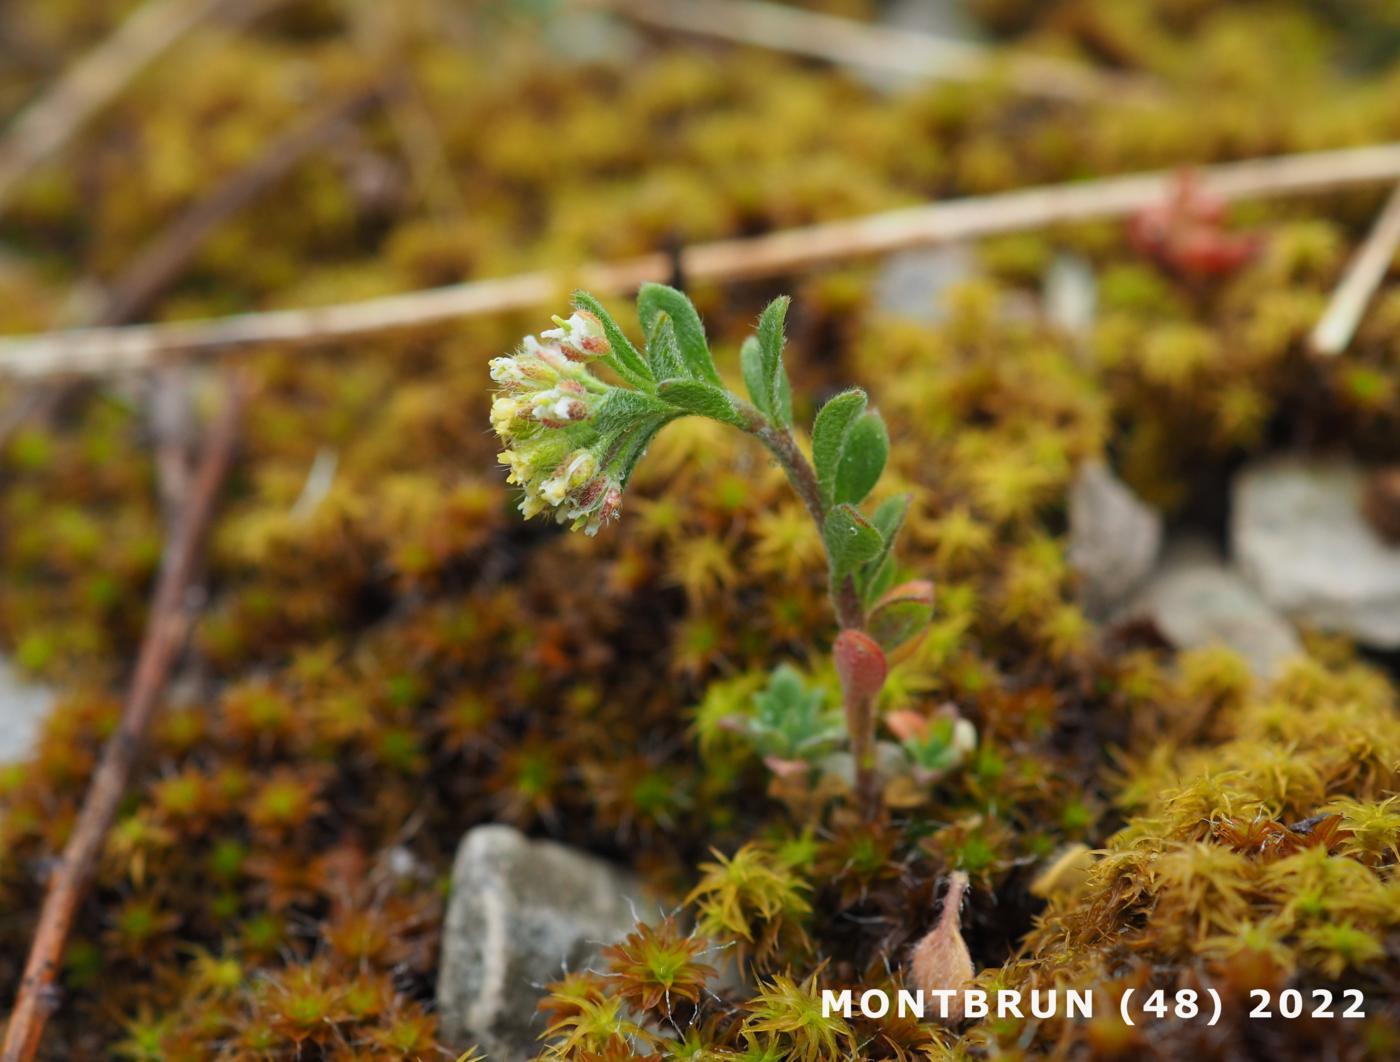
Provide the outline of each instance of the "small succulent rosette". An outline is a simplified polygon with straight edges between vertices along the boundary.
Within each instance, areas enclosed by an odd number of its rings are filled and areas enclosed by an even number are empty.
[[[884,718],[885,725],[900,741],[901,747],[908,758],[910,773],[916,783],[923,785],[933,784],[962,763],[977,746],[977,731],[970,721],[962,717],[954,705],[945,703],[929,715],[910,710],[901,710],[888,713]]]

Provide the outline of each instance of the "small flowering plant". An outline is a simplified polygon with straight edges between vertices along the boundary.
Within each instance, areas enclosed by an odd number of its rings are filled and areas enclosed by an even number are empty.
[[[526,337],[517,353],[492,360],[490,373],[498,388],[490,416],[505,448],[499,456],[523,494],[519,509],[527,518],[543,514],[592,535],[618,515],[629,478],[657,433],[675,418],[701,415],[748,433],[765,446],[783,469],[820,532],[827,556],[831,597],[841,630],[833,646],[858,794],[870,810],[878,803],[874,709],[887,674],[887,653],[922,633],[932,616],[933,586],[918,580],[897,585],[893,546],[910,504],[907,495],[889,499],[868,511],[862,508],[884,471],[889,447],[886,427],[859,387],[843,391],[819,409],[810,432],[810,459],[795,434],[790,382],[782,360],[788,298],[775,299],[760,316],[757,333],[741,347],[740,360],[747,398],[728,389],[717,371],[701,319],[689,299],[675,288],[647,283],[638,294],[637,310],[646,338],[640,351],[594,297],[576,292],[574,313],[537,337]],[[807,762],[828,737],[826,721],[779,670],[754,719],[766,758],[783,766]],[[610,384],[593,373],[594,364],[605,365],[620,382]]]

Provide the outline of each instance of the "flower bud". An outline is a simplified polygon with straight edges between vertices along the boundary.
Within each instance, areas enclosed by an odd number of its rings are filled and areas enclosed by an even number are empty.
[[[887,673],[887,661],[883,650],[871,637],[860,631],[848,629],[839,634],[833,646],[833,658],[847,702],[866,703],[874,699],[883,687]]]
[[[553,318],[558,327],[541,332],[542,339],[554,341],[565,356],[574,361],[587,361],[610,354],[611,347],[600,321],[594,314],[577,309],[566,321],[557,316]]]
[[[560,506],[569,494],[592,480],[596,472],[597,460],[589,450],[580,450],[570,455],[540,487],[540,493],[547,503],[553,506]]]
[[[565,380],[555,387],[538,392],[531,397],[531,416],[537,421],[551,427],[559,427],[569,423],[586,419],[590,413],[587,391],[578,382]]]
[[[600,528],[617,517],[620,511],[622,494],[621,489],[616,483],[610,483],[600,503],[590,516],[584,528],[586,535],[595,535]]]
[[[493,401],[490,414],[492,428],[498,435],[503,436],[510,434],[517,420],[525,411],[525,407],[519,400],[506,393],[501,393],[496,396]]]

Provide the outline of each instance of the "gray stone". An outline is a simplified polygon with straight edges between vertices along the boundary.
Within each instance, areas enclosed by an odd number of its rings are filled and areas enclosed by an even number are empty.
[[[600,859],[549,841],[531,841],[512,827],[488,824],[468,831],[457,850],[444,929],[437,994],[443,1037],[459,1049],[477,1044],[493,1062],[513,1062],[538,1055],[543,1024],[536,1009],[548,983],[573,970],[588,966],[602,947],[622,939],[632,930],[635,918],[647,914],[639,885],[632,877]]]
[[[1225,564],[1213,546],[1202,541],[1190,540],[1170,546],[1161,566],[1119,618],[1150,620],[1169,642],[1182,650],[1222,643],[1242,654],[1257,677],[1272,678],[1285,660],[1302,652],[1300,641],[1292,626],[1268,605],[1242,576]]]
[[[1080,580],[1080,592],[1087,611],[1097,618],[1105,615],[1122,602],[1145,579],[1157,559],[1162,539],[1162,517],[1136,497],[1102,461],[1087,461],[1079,469],[1069,495],[1069,561]]]
[[[1387,544],[1364,518],[1360,504],[1365,481],[1364,471],[1346,460],[1283,458],[1260,463],[1241,471],[1233,486],[1232,547],[1239,566],[1273,606],[1316,628],[1348,634],[1362,643],[1380,649],[1400,649],[1400,547]]]
[[[1046,315],[1050,322],[1078,341],[1086,340],[1095,322],[1097,301],[1097,282],[1092,266],[1082,257],[1066,253],[1060,253],[1055,255],[1045,275],[1042,294]]]
[[[876,759],[876,769],[880,775],[888,777],[906,770],[908,766],[907,756],[899,745],[888,741],[877,741],[875,745]],[[848,787],[854,787],[856,779],[855,760],[848,751],[837,751],[823,757],[819,764],[820,773],[838,778]]]
[[[968,246],[960,244],[946,244],[928,248],[919,248],[895,253],[886,258],[874,283],[875,302],[879,309],[889,314],[918,321],[935,322],[943,319],[945,314],[943,306],[944,296],[950,287],[972,277],[976,269],[975,256]]]
[[[626,20],[604,12],[566,10],[552,14],[541,22],[541,34],[546,48],[565,62],[625,65],[636,60],[644,49],[643,38]]]
[[[966,61],[963,46],[980,44],[984,36],[979,25],[962,0],[886,0],[876,11],[875,24],[882,29],[900,31],[911,47],[932,46],[933,52],[921,67],[897,61],[893,68],[872,64],[852,67],[849,73],[878,91],[895,94],[933,79],[942,67],[950,63],[960,65]]]
[[[55,699],[55,693],[47,687],[23,681],[5,659],[0,658],[0,763],[13,762],[27,758],[33,750],[39,730]]]
[[[878,21],[893,28],[960,40],[973,41],[982,38],[981,28],[961,0],[888,0],[881,11]]]

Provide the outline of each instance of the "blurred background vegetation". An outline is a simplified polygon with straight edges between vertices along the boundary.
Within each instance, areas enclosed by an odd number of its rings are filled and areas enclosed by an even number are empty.
[[[188,451],[237,363],[251,385],[235,469],[211,534],[196,627],[69,944],[45,1058],[441,1058],[435,996],[440,923],[453,847],[472,824],[502,821],[628,863],[674,904],[700,883],[681,920],[749,952],[748,983],[706,994],[675,1041],[625,1048],[596,1005],[625,983],[582,975],[554,1018],[596,1021],[558,1049],[561,1057],[814,1058],[831,1042],[847,1057],[940,1057],[940,1052],[1386,1058],[1400,1036],[1393,1000],[1400,890],[1393,878],[1400,737],[1386,658],[1303,626],[1300,660],[1270,685],[1230,648],[1189,646],[1090,616],[1067,556],[1067,492],[1081,463],[1102,457],[1178,531],[1224,540],[1228,478],[1249,459],[1281,449],[1337,449],[1371,464],[1400,460],[1400,284],[1384,284],[1345,355],[1319,363],[1304,342],[1388,190],[1371,185],[1232,207],[1223,225],[1257,239],[1257,254],[1221,275],[1185,276],[1142,253],[1120,221],[1082,223],[772,278],[689,284],[728,378],[737,379],[737,346],[771,296],[793,294],[788,361],[802,415],[849,382],[867,387],[891,427],[893,488],[914,490],[908,565],[939,587],[933,632],[892,675],[884,709],[926,711],[951,700],[979,731],[971,760],[867,830],[820,793],[784,791],[722,720],[745,713],[775,665],[792,662],[818,684],[832,631],[816,534],[763,456],[709,424],[681,422],[642,463],[620,523],[591,540],[521,523],[489,438],[487,362],[560,311],[583,265],[907,206],[1063,181],[1400,140],[1400,15],[1392,2],[975,0],[958,7],[842,0],[791,5],[897,31],[968,34],[991,58],[955,80],[893,77],[667,28],[609,5],[435,0],[230,0],[209,9],[0,202],[0,330],[9,334],[320,305],[547,268],[559,277],[555,304],[295,349],[271,343],[138,373],[0,382],[0,657],[55,700],[35,738],[0,773],[0,987],[15,989],[48,870],[69,831],[135,655],[163,545],[178,511],[160,455]],[[1377,1003],[1365,1022],[1249,1022],[1237,1006],[1219,1030],[985,1021],[960,1035],[893,1019],[812,1033],[796,1018],[814,983],[885,984],[935,916],[938,881],[953,867],[972,878],[964,934],[988,984],[1357,984]],[[142,6],[81,0],[11,0],[0,9],[0,112],[18,114]],[[1030,888],[1047,863],[1074,843],[1108,851],[1085,882],[1046,901]],[[1008,56],[1051,58],[1085,73],[1084,92],[1037,91]],[[1265,844],[1250,822],[1294,823],[1337,815],[1324,841]],[[1067,270],[1090,279],[1087,316],[1052,295]],[[712,849],[767,869],[740,882]]]

